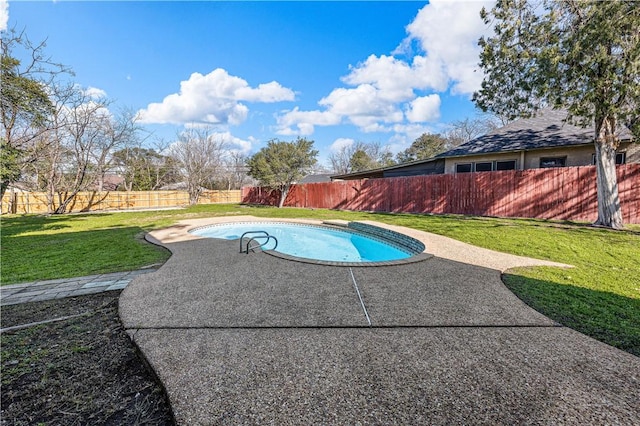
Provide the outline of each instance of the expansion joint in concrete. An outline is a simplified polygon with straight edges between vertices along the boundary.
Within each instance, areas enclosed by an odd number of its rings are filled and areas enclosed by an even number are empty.
[[[350,274],[355,290],[357,294],[362,308],[367,321],[370,328],[372,324],[363,299],[359,290],[357,282],[353,273],[353,271],[351,267],[349,269]]]

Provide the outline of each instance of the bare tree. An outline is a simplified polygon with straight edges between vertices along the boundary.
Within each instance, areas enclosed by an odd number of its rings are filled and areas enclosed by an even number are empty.
[[[369,143],[359,141],[352,144],[344,146],[338,151],[331,154],[329,158],[333,171],[338,174],[343,174],[392,165],[394,164],[393,157],[391,153],[387,147],[383,147],[379,142]]]
[[[205,184],[210,181],[218,174],[222,166],[225,153],[226,143],[221,139],[215,137],[212,133],[210,128],[191,128],[186,130],[178,135],[178,141],[170,147],[170,155],[175,161],[179,169],[181,175],[185,181],[191,205],[197,204],[199,196]]]
[[[103,191],[104,176],[113,166],[113,152],[136,141],[138,128],[135,116],[128,112],[124,112],[114,115],[108,109],[110,102],[105,99],[95,99],[89,96],[80,87],[72,86],[54,92],[57,97],[56,109],[50,129],[39,136],[35,146],[39,153],[39,158],[31,163],[27,175],[33,188],[46,191],[49,211],[58,214],[64,214],[79,192],[87,190]]]
[[[72,99],[77,96],[77,89],[72,84],[60,83],[55,82],[48,88],[54,109],[46,129],[37,135],[29,145],[25,145],[22,150],[23,158],[28,159],[24,164],[22,176],[25,182],[31,190],[46,192],[46,198],[49,214],[54,212],[57,192],[65,188],[66,176],[73,167],[72,155],[68,143],[67,133],[68,129],[66,128],[69,105]]]
[[[344,146],[339,150],[330,154],[329,159],[333,171],[338,174],[346,174],[350,172],[350,159],[353,154],[352,149],[353,145],[347,145],[349,146]]]
[[[470,118],[466,118],[462,120],[458,120],[451,123],[448,131],[444,135],[447,140],[447,149],[450,149],[476,138],[484,135],[498,128],[501,123],[497,118],[488,114],[483,114]]]
[[[21,177],[33,189],[46,191],[49,212],[64,213],[79,192],[87,189],[102,190],[105,174],[111,170],[114,151],[135,141],[139,130],[133,112],[123,111],[114,115],[109,109],[111,103],[105,99],[95,99],[73,82],[64,80],[62,76],[73,75],[69,69],[52,61],[44,52],[45,43],[32,44],[24,33],[12,30],[2,33],[1,50],[0,121],[2,125],[2,134],[0,138],[1,170],[0,197],[9,185]]]
[[[133,111],[125,109],[109,114],[105,116],[101,115],[98,123],[100,134],[96,141],[95,147],[92,151],[92,161],[95,167],[95,189],[98,191],[104,191],[104,177],[115,169],[113,153],[126,147],[134,146],[138,144],[137,136],[140,129],[137,123],[137,116]]]
[[[231,152],[224,162],[225,177],[228,183],[227,188],[228,190],[235,189],[240,189],[247,180],[249,180],[247,162],[249,158],[247,155],[237,152]]]
[[[2,134],[0,138],[1,175],[0,180],[0,198],[9,185],[18,180],[27,166],[35,161],[42,150],[42,143],[48,139],[40,137],[50,130],[50,120],[55,108],[49,96],[50,87],[63,75],[71,73],[69,69],[52,61],[44,52],[47,43],[33,44],[24,33],[13,30],[3,31],[0,41],[0,55],[1,59],[0,76],[0,122],[2,126]],[[27,58],[21,61],[16,57]],[[37,144],[40,149],[34,149]]]

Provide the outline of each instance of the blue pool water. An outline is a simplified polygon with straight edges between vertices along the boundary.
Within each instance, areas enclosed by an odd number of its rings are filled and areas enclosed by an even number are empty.
[[[344,262],[375,262],[405,259],[414,255],[393,245],[350,231],[319,226],[282,223],[233,223],[229,224],[214,225],[194,230],[190,232],[198,236],[231,240],[239,239],[244,232],[261,230],[276,237],[278,243],[275,251],[296,257],[323,261]],[[269,250],[274,248],[275,243],[270,242],[262,249]]]

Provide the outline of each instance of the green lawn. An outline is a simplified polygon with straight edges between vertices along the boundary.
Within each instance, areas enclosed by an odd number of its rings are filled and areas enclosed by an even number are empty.
[[[640,356],[640,227],[634,225],[624,232],[593,228],[582,224],[536,220],[516,220],[455,216],[442,216],[345,212],[328,210],[286,209],[232,205],[203,205],[181,210],[54,216],[3,216],[1,227],[1,283],[5,284],[37,280],[69,277],[134,269],[165,261],[169,255],[165,250],[146,243],[141,239],[144,232],[166,226],[178,220],[188,218],[247,214],[264,217],[289,217],[322,219],[373,220],[444,235],[476,245],[505,252],[571,264],[573,269],[564,269],[544,267],[515,269],[504,275],[505,284],[528,304],[558,322],[634,354]]]

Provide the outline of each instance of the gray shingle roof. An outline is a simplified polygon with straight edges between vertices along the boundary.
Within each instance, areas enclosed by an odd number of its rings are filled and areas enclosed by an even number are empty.
[[[516,120],[486,135],[476,138],[453,149],[440,154],[436,157],[451,157],[502,152],[508,152],[546,148],[592,144],[595,131],[593,126],[583,128],[564,122],[568,113],[563,110],[554,110],[549,108],[539,111],[535,117]],[[632,138],[628,128],[622,128],[618,137],[623,140]]]
[[[325,174],[320,174],[308,175],[302,178],[298,183],[302,184],[305,183],[315,183],[330,182],[331,180],[332,173],[327,173]]]

